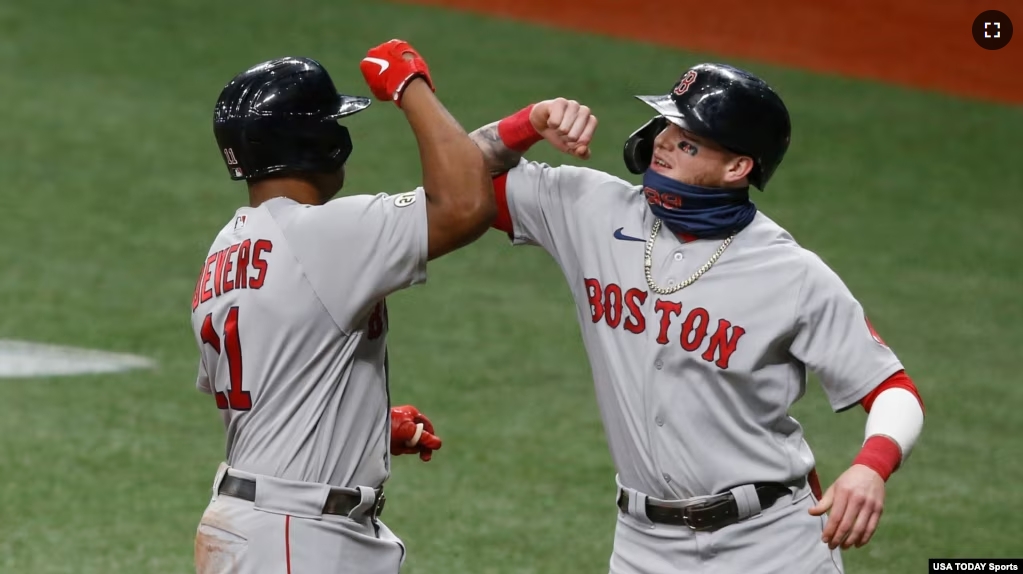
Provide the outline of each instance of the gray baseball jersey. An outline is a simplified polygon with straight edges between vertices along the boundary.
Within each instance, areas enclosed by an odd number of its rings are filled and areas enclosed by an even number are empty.
[[[799,424],[787,411],[804,394],[808,370],[817,373],[832,407],[839,411],[854,404],[902,365],[872,330],[862,307],[840,279],[819,257],[801,247],[787,232],[761,212],[734,240],[714,266],[693,284],[668,296],[650,291],[644,275],[644,248],[655,221],[641,187],[599,171],[568,166],[556,168],[524,160],[507,174],[506,202],[513,226],[513,243],[539,245],[552,255],[568,281],[575,302],[610,451],[622,484],[657,498],[676,499],[720,493],[743,483],[796,481],[810,473],[815,463]],[[709,260],[723,242],[714,239],[684,242],[662,227],[652,253],[652,277],[657,286],[669,288],[688,278]]]
[[[387,319],[385,297],[392,292],[426,281],[427,221],[422,188],[405,194],[343,197],[319,206],[303,205],[286,198],[274,198],[255,208],[241,207],[215,238],[196,285],[192,305],[192,326],[201,355],[196,387],[214,395],[218,407],[226,412],[228,465],[250,473],[337,486],[378,486],[388,478],[390,429],[386,355]]]

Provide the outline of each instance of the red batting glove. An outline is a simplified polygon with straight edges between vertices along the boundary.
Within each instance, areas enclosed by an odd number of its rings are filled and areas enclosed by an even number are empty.
[[[381,100],[392,100],[400,108],[402,93],[414,77],[422,77],[431,90],[435,91],[426,62],[410,44],[402,40],[394,39],[369,50],[366,57],[361,61],[360,69],[374,96]]]
[[[434,427],[427,417],[418,411],[415,406],[408,405],[391,408],[391,455],[414,454],[418,453],[422,461],[429,461],[432,456],[432,452],[440,449],[442,444],[441,439],[434,434]]]

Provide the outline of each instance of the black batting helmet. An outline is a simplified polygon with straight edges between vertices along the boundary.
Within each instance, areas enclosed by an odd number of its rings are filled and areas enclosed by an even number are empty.
[[[787,108],[776,92],[765,82],[751,73],[723,64],[705,63],[694,66],[685,72],[666,95],[636,97],[654,108],[660,114],[631,135],[625,145],[625,162],[630,171],[637,174],[643,173],[649,166],[652,157],[654,137],[671,122],[693,133],[711,140],[736,153],[751,157],[755,163],[749,177],[750,183],[762,191],[782,160],[789,146],[791,126]]]
[[[237,75],[222,91],[215,107],[214,118],[214,133],[232,180],[259,178],[271,174],[335,172],[347,161],[353,147],[348,130],[335,120],[364,109],[372,103],[369,98],[339,94],[327,72],[320,63],[310,58],[287,57],[264,62]]]

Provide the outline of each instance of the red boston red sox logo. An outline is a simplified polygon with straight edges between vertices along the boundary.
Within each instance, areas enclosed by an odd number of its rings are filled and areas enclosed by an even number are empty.
[[[662,193],[649,187],[644,187],[643,192],[645,197],[650,204],[657,205],[669,210],[681,208],[683,201],[681,197],[677,195],[668,193]]]
[[[698,73],[690,69],[682,78],[673,91],[674,94],[680,96],[686,93],[689,88],[696,79]]]

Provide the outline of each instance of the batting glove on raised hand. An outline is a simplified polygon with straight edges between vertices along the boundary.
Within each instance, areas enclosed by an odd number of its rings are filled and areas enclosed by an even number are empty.
[[[415,407],[410,405],[392,407],[391,412],[391,455],[414,454],[418,453],[422,461],[430,461],[433,451],[441,449],[442,440],[434,434],[434,428],[430,420]]]
[[[413,78],[420,77],[435,91],[426,62],[410,44],[402,40],[394,39],[368,50],[366,57],[361,60],[360,69],[368,85],[375,97],[381,100],[391,100],[400,108],[402,94]]]

